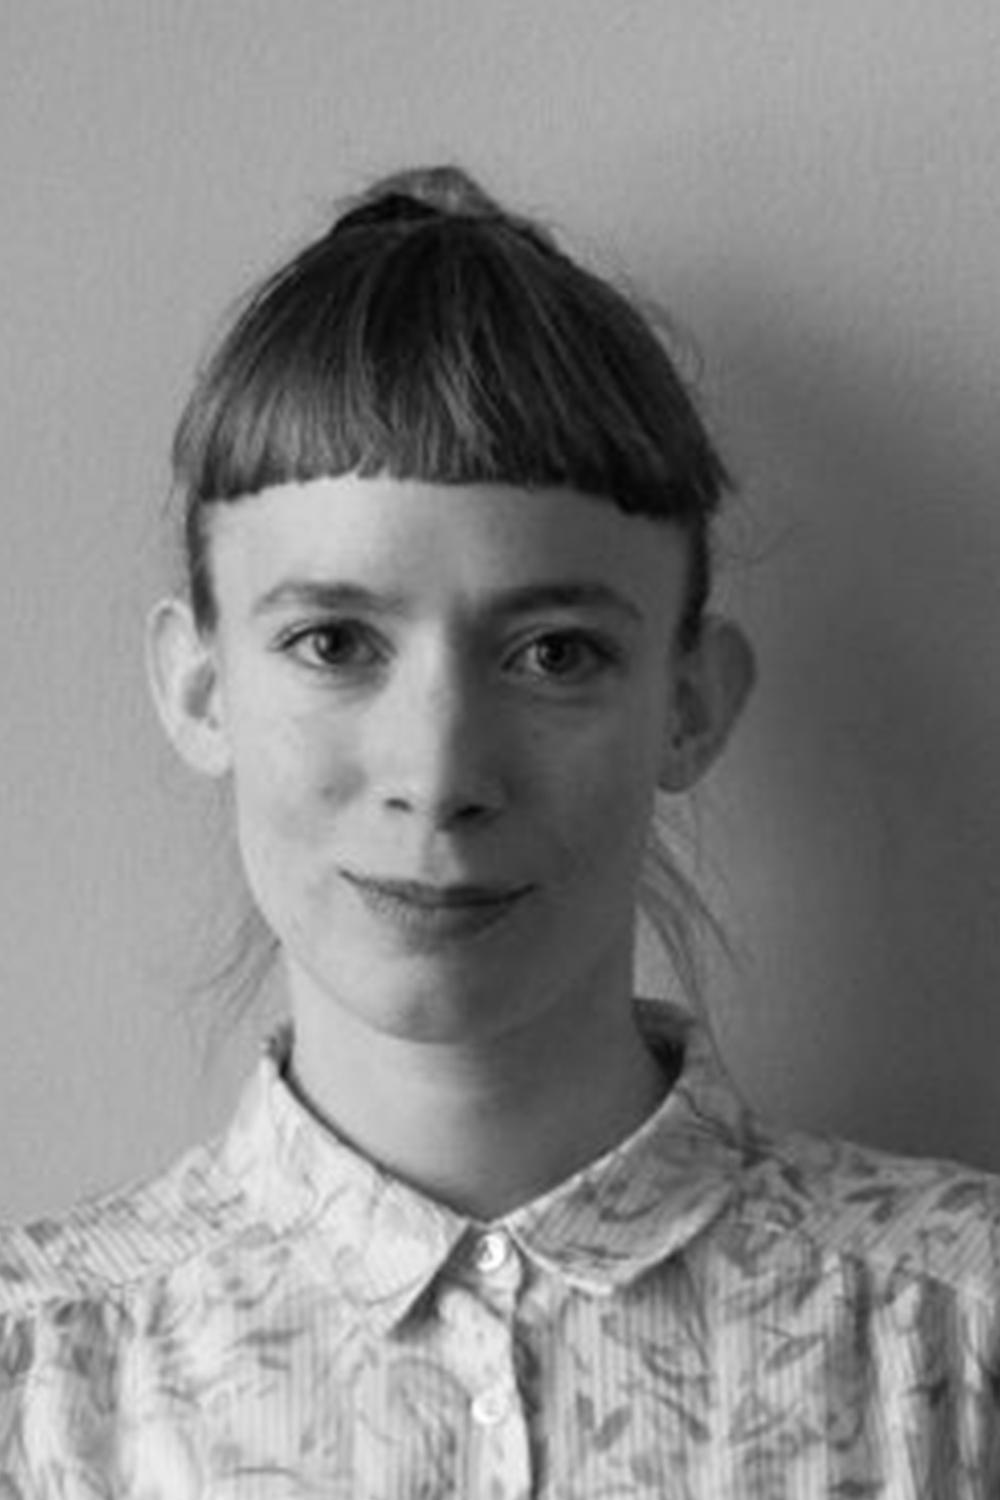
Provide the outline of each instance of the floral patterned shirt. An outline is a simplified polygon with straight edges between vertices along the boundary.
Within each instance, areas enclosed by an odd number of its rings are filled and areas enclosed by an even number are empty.
[[[188,1155],[164,1177],[51,1222],[0,1232],[0,1500],[622,1500],[864,1500],[987,1500],[1000,1495],[1000,1181],[956,1167],[906,1161],[847,1145],[765,1130],[732,1094],[706,1036],[677,1010],[640,1002],[640,1017],[653,1047],[684,1050],[681,1075],[662,1107],[617,1148],[543,1197],[488,1225],[471,1223],[375,1168],[315,1121],[282,1080],[287,1036],[272,1045],[225,1137]]]

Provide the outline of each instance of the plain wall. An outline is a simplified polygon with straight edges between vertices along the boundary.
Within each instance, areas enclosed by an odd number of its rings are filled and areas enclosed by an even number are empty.
[[[743,488],[727,535],[723,598],[754,635],[760,660],[759,692],[736,744],[696,805],[702,876],[729,928],[734,959],[713,964],[712,1008],[728,1064],[752,1100],[793,1121],[924,1154],[955,1155],[1000,1169],[1000,421],[1000,11],[992,0],[769,1],[585,0],[306,0],[209,5],[190,0],[7,0],[0,12],[0,433],[3,485],[0,561],[0,1104],[0,1216],[31,1215],[154,1167],[223,1118],[265,1022],[252,1017],[203,1063],[212,999],[190,988],[209,967],[227,902],[225,798],[175,768],[146,702],[141,655],[142,615],[173,566],[163,518],[170,433],[196,359],[230,298],[325,221],[335,198],[402,162],[459,158],[509,201],[547,216],[581,254],[666,302],[701,347],[704,399]]]

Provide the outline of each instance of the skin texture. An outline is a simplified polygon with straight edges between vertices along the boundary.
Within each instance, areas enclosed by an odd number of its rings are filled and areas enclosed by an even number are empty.
[[[232,777],[241,853],[254,899],[282,944],[296,1034],[294,1076],[313,1109],[379,1160],[444,1199],[487,1218],[549,1185],[611,1145],[648,1114],[667,1085],[637,1035],[629,1006],[636,888],[656,785],[679,792],[698,778],[722,743],[749,684],[749,656],[730,627],[711,626],[699,648],[682,654],[675,644],[687,580],[684,536],[672,525],[626,516],[606,501],[564,490],[527,491],[496,485],[455,487],[350,476],[279,487],[214,510],[211,558],[220,619],[212,637],[199,635],[182,600],[164,601],[151,619],[150,658],[155,695],[171,739],[197,770]],[[352,880],[371,876],[519,894],[505,905],[434,915],[366,897]],[[554,588],[590,591],[575,599],[552,594]]]

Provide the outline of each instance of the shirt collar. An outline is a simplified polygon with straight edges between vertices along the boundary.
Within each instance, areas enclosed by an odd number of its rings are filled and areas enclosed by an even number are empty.
[[[721,1212],[733,1192],[750,1137],[749,1117],[725,1076],[707,1031],[685,1012],[662,1001],[639,1001],[636,1015],[653,1051],[681,1049],[684,1062],[669,1094],[659,1109],[622,1143],[553,1189],[498,1221],[529,1258],[587,1292],[607,1295],[683,1248]],[[274,1036],[244,1094],[224,1146],[224,1159],[258,1211],[277,1232],[298,1233],[331,1260],[342,1291],[386,1330],[409,1312],[473,1227],[470,1220],[427,1197],[373,1164],[318,1121],[298,1099],[283,1077],[291,1039],[287,1027]]]
[[[750,1141],[750,1117],[725,1075],[708,1032],[687,1013],[662,1001],[639,1001],[636,1010],[642,1032],[654,1052],[679,1048],[684,1056],[678,1077],[662,1105],[625,1141],[538,1200],[518,1208],[504,1223],[529,1254],[576,1284],[595,1293],[609,1293],[684,1248],[720,1213],[733,1194]]]

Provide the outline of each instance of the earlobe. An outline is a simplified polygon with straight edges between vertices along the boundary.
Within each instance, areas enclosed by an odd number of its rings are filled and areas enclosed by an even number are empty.
[[[751,692],[756,673],[753,651],[744,633],[732,622],[712,617],[705,621],[697,644],[675,660],[671,711],[668,720],[659,778],[659,787],[668,792],[683,792],[697,783],[724,748]]]
[[[168,598],[155,605],[147,621],[146,648],[147,673],[156,710],[170,741],[187,764],[196,771],[209,776],[221,776],[229,770],[231,758],[225,720],[216,650],[213,641],[199,630],[189,605],[179,598]]]

